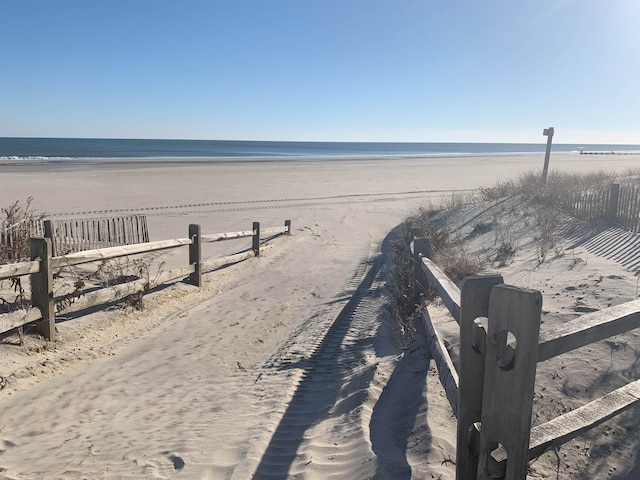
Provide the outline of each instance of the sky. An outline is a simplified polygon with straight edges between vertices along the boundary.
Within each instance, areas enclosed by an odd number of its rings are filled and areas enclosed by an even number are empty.
[[[43,137],[226,139],[243,140],[477,142],[544,142],[543,128],[555,126],[554,143],[640,143],[640,0],[321,0],[0,0],[0,136]]]

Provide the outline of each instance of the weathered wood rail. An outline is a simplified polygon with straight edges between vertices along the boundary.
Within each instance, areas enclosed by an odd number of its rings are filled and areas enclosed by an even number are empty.
[[[31,308],[18,310],[10,313],[0,314],[0,334],[28,324],[34,324],[39,332],[48,340],[54,340],[56,314],[77,312],[95,306],[119,300],[128,296],[147,291],[162,284],[188,278],[189,282],[199,287],[203,273],[210,271],[260,255],[262,239],[268,236],[291,233],[291,223],[288,219],[283,226],[261,229],[259,222],[253,222],[253,228],[246,231],[201,235],[199,225],[189,225],[188,238],[181,238],[83,251],[60,256],[53,256],[51,238],[30,238],[31,261],[4,265],[0,265],[0,280],[10,279],[30,275],[31,289]],[[60,268],[176,248],[189,246],[189,265],[160,273],[152,278],[143,278],[95,290],[78,292],[70,302],[67,296],[53,296],[53,271]],[[201,254],[201,243],[238,239],[248,237],[252,239],[251,249],[226,257],[203,260]]]
[[[437,293],[459,326],[460,346],[458,370],[454,364],[427,312],[422,318],[432,343],[432,353],[445,391],[458,420],[456,474],[458,480],[492,479],[525,480],[528,462],[549,449],[560,445],[622,412],[640,404],[640,380],[632,382],[576,409],[531,429],[532,407],[537,363],[636,328],[640,328],[640,299],[584,315],[556,327],[540,332],[542,299],[541,292],[505,285],[500,275],[465,278],[461,290],[428,257],[430,250],[427,239],[415,238],[411,246],[415,262],[416,302],[424,302],[423,293],[428,287]]]

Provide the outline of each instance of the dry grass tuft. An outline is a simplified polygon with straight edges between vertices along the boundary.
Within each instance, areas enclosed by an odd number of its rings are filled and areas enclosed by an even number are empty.
[[[410,229],[407,223],[400,225],[398,237],[391,241],[392,252],[391,259],[391,267],[387,287],[391,295],[391,300],[385,306],[395,323],[397,329],[400,346],[404,349],[408,348],[415,342],[415,323],[420,316],[421,310],[414,300],[413,286],[414,282],[413,269],[413,260],[409,246],[412,239]]]
[[[431,250],[431,257],[454,282],[460,283],[465,276],[476,275],[483,269],[483,262],[471,258],[467,255],[464,245],[463,239],[453,233],[453,229],[448,225],[441,214],[443,212],[432,209],[420,209],[417,213],[408,218],[405,222],[420,231],[420,235],[429,239]],[[486,224],[477,228],[487,228]]]
[[[629,170],[622,175],[601,170],[587,173],[551,172],[548,176],[546,183],[542,179],[541,173],[532,171],[524,173],[512,180],[504,182],[498,182],[493,186],[479,188],[480,198],[484,200],[495,200],[511,196],[521,195],[527,198],[533,198],[539,200],[544,204],[552,206],[562,205],[569,199],[575,195],[589,190],[608,190],[612,183],[640,186],[640,170]]]

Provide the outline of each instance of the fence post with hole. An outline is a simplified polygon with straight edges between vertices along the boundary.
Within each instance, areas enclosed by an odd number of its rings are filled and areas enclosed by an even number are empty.
[[[53,274],[51,266],[52,250],[51,240],[48,238],[30,238],[30,254],[31,260],[40,260],[39,272],[31,274],[32,306],[41,309],[42,320],[36,326],[37,331],[49,341],[53,341],[55,336],[55,305],[53,297]]]
[[[489,306],[484,381],[480,435],[478,479],[505,478],[512,480],[526,480],[532,410],[538,350],[542,297],[540,292],[506,285],[499,285],[492,288]],[[505,472],[501,467],[506,459]]]
[[[503,278],[499,275],[467,277],[463,280],[460,303],[460,347],[459,370],[456,476],[456,480],[476,480],[478,463],[478,443],[477,436],[473,434],[474,424],[481,421],[486,344],[486,325],[481,325],[481,318],[486,319],[488,315],[490,294],[493,287],[503,283]]]
[[[189,238],[192,242],[189,246],[189,264],[194,266],[194,272],[190,274],[189,281],[192,284],[200,288],[202,279],[201,262],[201,228],[199,224],[189,224],[188,234]]]
[[[257,258],[260,254],[260,223],[258,222],[253,222],[253,232],[254,234],[252,240],[252,248]]]

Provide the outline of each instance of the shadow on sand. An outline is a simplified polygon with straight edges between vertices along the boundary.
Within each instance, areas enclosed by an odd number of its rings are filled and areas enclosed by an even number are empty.
[[[310,428],[327,418],[346,418],[358,411],[368,395],[367,388],[374,378],[377,366],[367,362],[364,355],[377,347],[377,339],[368,333],[358,335],[359,318],[365,318],[369,330],[372,321],[380,323],[386,311],[380,307],[379,293],[374,280],[384,272],[383,265],[388,260],[389,241],[396,235],[395,230],[384,239],[381,257],[370,258],[367,262],[368,271],[350,299],[336,318],[310,357],[295,364],[289,364],[280,369],[303,368],[302,378],[257,467],[253,478],[286,479],[298,454],[298,450]],[[375,478],[409,479],[412,473],[406,458],[406,450],[421,403],[424,385],[429,363],[422,348],[415,346],[398,364],[373,410],[370,426],[370,441],[377,458],[367,460],[376,462]],[[349,454],[349,445],[334,444],[336,455],[352,463],[348,470],[355,470],[364,460],[354,453],[353,458]],[[343,438],[363,437],[361,421],[347,422],[339,427]],[[427,426],[422,436],[429,435]]]

